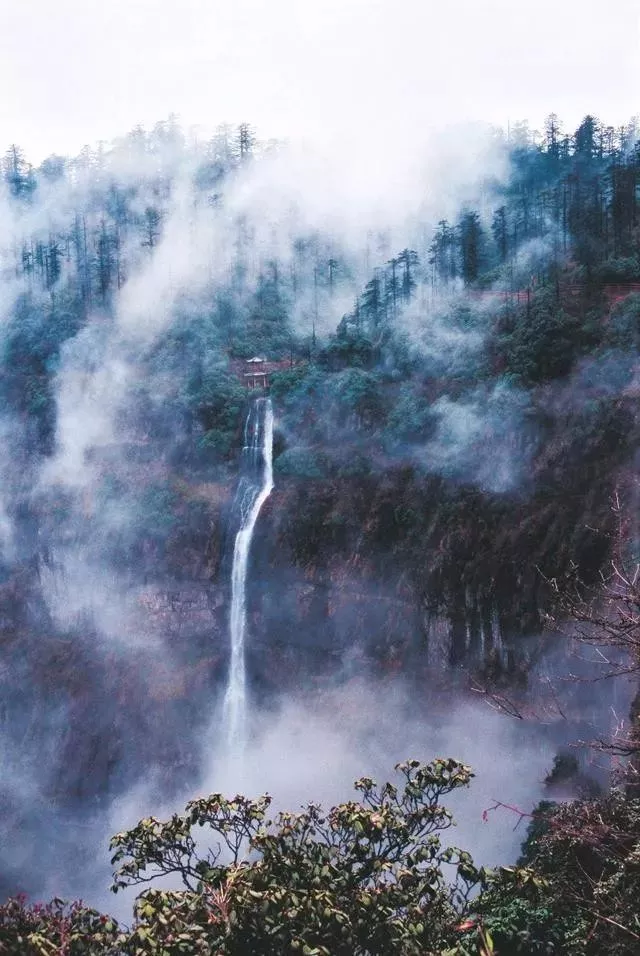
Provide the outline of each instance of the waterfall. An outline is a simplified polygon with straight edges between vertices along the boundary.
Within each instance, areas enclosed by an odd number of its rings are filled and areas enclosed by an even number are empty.
[[[231,653],[228,680],[223,706],[223,736],[229,755],[243,751],[247,734],[247,703],[245,657],[246,611],[246,581],[251,543],[254,530],[261,507],[273,488],[273,415],[271,399],[258,397],[252,404],[245,423],[242,459],[242,473],[233,508],[238,527],[234,543],[231,583],[230,644]]]

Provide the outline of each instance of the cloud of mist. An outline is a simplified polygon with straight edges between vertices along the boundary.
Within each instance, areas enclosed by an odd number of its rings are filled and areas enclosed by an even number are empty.
[[[365,161],[344,163],[342,154],[315,154],[295,143],[249,162],[224,183],[222,205],[212,207],[195,184],[202,151],[189,152],[177,134],[154,133],[146,149],[133,137],[100,154],[87,165],[77,160],[74,176],[44,190],[42,209],[37,201],[16,219],[15,235],[5,237],[5,248],[18,247],[29,234],[48,236],[52,229],[61,229],[89,199],[93,183],[141,184],[140,208],[152,200],[154,177],[172,177],[170,195],[162,214],[162,232],[152,249],[136,248],[126,236],[121,255],[129,255],[128,280],[116,295],[112,318],[97,309],[78,333],[63,346],[55,380],[57,419],[54,453],[44,463],[38,485],[39,495],[57,489],[73,496],[72,524],[83,525],[88,500],[96,499],[107,453],[111,469],[121,454],[119,448],[134,437],[124,424],[148,357],[180,313],[193,316],[206,312],[219,289],[228,289],[238,262],[243,266],[243,288],[234,293],[238,309],[245,310],[268,264],[277,259],[280,270],[303,269],[290,314],[294,331],[308,333],[314,309],[318,312],[318,332],[331,330],[376,267],[396,249],[426,243],[425,223],[455,212],[461,203],[481,196],[487,185],[507,176],[504,147],[487,128],[477,127],[453,129],[429,140],[421,153],[397,151],[382,166]],[[307,265],[297,263],[297,242],[306,237],[322,236],[348,266],[350,276],[334,295],[316,287]],[[90,556],[67,546],[57,552],[66,585],[75,595],[92,594],[105,609],[111,599],[97,599],[96,578],[100,572],[100,532],[94,532]],[[52,606],[60,620],[60,604],[51,588],[44,588]],[[122,629],[127,634],[134,625],[122,612]],[[111,615],[107,631],[117,630],[117,615]],[[101,514],[93,510],[94,527],[100,528]],[[109,526],[114,518],[112,510],[103,518]],[[153,393],[154,381],[145,381],[144,386]],[[460,342],[448,342],[450,354]]]
[[[530,406],[529,396],[523,391],[499,383],[488,391],[480,389],[458,401],[443,397],[434,402],[433,410],[437,417],[437,431],[435,437],[421,450],[421,456],[427,468],[461,480],[468,481],[490,492],[506,492],[520,487],[530,466],[536,445],[535,434],[526,422],[526,413]]]
[[[451,756],[471,766],[477,775],[468,791],[449,798],[458,825],[451,838],[452,843],[469,849],[488,866],[511,860],[522,838],[497,821],[484,826],[481,811],[498,798],[530,810],[543,794],[543,780],[553,756],[553,741],[505,719],[451,691],[447,698],[427,693],[427,701],[418,702],[416,692],[401,681],[378,682],[355,678],[322,694],[286,699],[271,719],[259,714],[261,728],[243,766],[232,760],[217,766],[214,756],[199,786],[206,792],[212,789],[236,790],[256,794],[266,790],[274,795],[277,808],[293,808],[313,799],[330,804],[352,798],[352,781],[366,773],[381,782],[392,778],[394,764],[411,756],[424,761]]]
[[[146,673],[137,649],[150,644],[154,662],[174,663],[168,635],[148,634],[138,601],[144,582],[112,556],[137,521],[150,539],[162,517],[162,500],[147,518],[131,485],[141,473],[146,481],[166,479],[171,448],[136,472],[130,461],[149,436],[130,414],[143,388],[162,405],[168,372],[146,379],[153,352],[181,317],[186,323],[211,309],[216,294],[225,289],[240,312],[247,310],[267,265],[276,258],[282,270],[300,269],[302,290],[291,310],[294,331],[306,335],[317,300],[320,331],[331,330],[378,265],[404,247],[427,251],[431,227],[442,217],[453,218],[465,202],[491,203],[491,186],[508,175],[503,144],[484,127],[458,128],[424,138],[417,152],[401,143],[375,159],[356,148],[346,163],[339,149],[318,155],[298,143],[247,164],[222,186],[222,200],[195,187],[201,155],[186,155],[176,138],[145,151],[127,140],[99,160],[75,161],[70,178],[48,187],[20,210],[5,196],[0,207],[2,269],[10,271],[23,243],[32,237],[48,241],[84,211],[90,229],[100,225],[90,201],[93,188],[110,181],[124,188],[140,185],[135,211],[142,215],[158,190],[168,189],[158,241],[149,248],[133,230],[122,242],[129,275],[110,308],[95,304],[81,328],[62,347],[53,379],[57,417],[53,452],[42,461],[38,475],[19,478],[0,464],[0,540],[8,556],[12,548],[11,500],[16,488],[29,505],[64,515],[46,543],[50,552],[38,578],[47,612],[46,625],[95,643],[94,658],[100,668],[111,651],[129,660],[135,673]],[[461,824],[454,839],[489,863],[511,859],[520,840],[506,826],[480,823],[482,810],[496,795],[528,809],[541,794],[540,783],[553,755],[550,742],[458,699],[420,709],[402,684],[374,685],[356,681],[317,697],[284,700],[277,712],[255,714],[258,731],[244,765],[221,759],[217,746],[216,701],[211,699],[212,724],[201,742],[199,790],[272,790],[280,806],[294,806],[308,799],[338,800],[351,796],[351,781],[365,771],[384,779],[398,759],[452,754],[473,763],[480,774],[468,797],[453,802]],[[109,835],[154,810],[160,814],[180,803],[159,768],[148,770],[153,783],[132,788],[81,819],[53,805],[28,830],[29,854],[14,863],[33,878],[45,869],[44,892],[81,895],[112,907],[99,893],[107,881],[106,843]],[[497,492],[518,485],[527,461],[512,436],[523,433],[524,402],[517,390],[498,387],[457,400],[442,398],[435,404],[436,436],[419,452],[426,466]],[[452,366],[476,353],[482,334],[449,328],[434,314],[408,311],[402,320],[407,334],[428,359]],[[313,289],[313,273],[298,251],[301,240],[324,241],[346,264],[347,275],[335,295]],[[27,806],[34,817],[48,801],[48,774],[21,776],[8,756],[1,765],[11,785],[28,794]],[[5,316],[26,286],[7,278],[0,305]],[[43,864],[37,844],[52,831],[60,835]],[[74,282],[72,250],[56,291]],[[0,434],[0,447],[12,444],[18,423],[12,420]],[[234,269],[243,266],[242,287],[234,287]],[[146,757],[138,736],[128,743]],[[105,491],[105,478],[115,479],[115,490]],[[105,864],[92,868],[104,846]]]
[[[71,820],[64,820],[60,832],[64,864],[50,874],[45,892],[77,895],[127,921],[136,889],[113,898],[106,892],[110,874],[106,846],[109,836],[136,823],[141,816],[165,817],[183,808],[187,800],[215,792],[256,796],[266,791],[274,797],[272,811],[296,810],[312,800],[327,807],[354,798],[353,781],[366,773],[381,782],[393,778],[393,765],[410,757],[426,761],[451,755],[472,767],[476,775],[469,790],[446,799],[458,825],[444,836],[446,842],[470,850],[479,864],[496,865],[514,860],[525,832],[514,831],[512,822],[497,814],[482,822],[482,811],[499,799],[528,812],[544,794],[543,781],[554,757],[553,733],[512,721],[462,697],[420,699],[402,681],[374,682],[357,678],[320,692],[281,700],[272,711],[254,711],[254,736],[244,757],[227,756],[217,735],[218,723],[215,716],[201,742],[202,760],[200,777],[168,800],[161,778],[151,771],[146,780],[112,801],[104,814],[78,829]],[[87,860],[81,876],[69,862],[80,853]]]
[[[296,811],[312,800],[327,807],[356,797],[352,781],[365,774],[381,782],[393,778],[393,765],[410,757],[427,762],[438,757],[453,757],[472,767],[475,775],[469,788],[447,797],[445,803],[453,812],[456,826],[443,835],[444,842],[470,851],[478,865],[498,866],[515,860],[526,831],[508,809],[498,809],[483,821],[483,812],[499,801],[528,814],[540,800],[550,798],[544,784],[556,754],[567,747],[580,758],[580,751],[570,749],[578,729],[587,742],[625,711],[633,688],[607,683],[609,694],[594,696],[592,678],[601,674],[601,667],[578,646],[565,653],[565,638],[557,637],[531,672],[532,686],[519,703],[524,719],[515,720],[491,704],[493,699],[471,698],[460,690],[416,689],[401,678],[378,680],[337,672],[325,689],[290,694],[272,703],[269,709],[255,708],[252,715],[252,735],[245,755],[229,755],[220,733],[220,708],[212,701],[210,722],[199,739],[199,773],[169,792],[162,766],[151,766],[143,780],[81,816],[51,806],[46,797],[46,776],[23,749],[19,762],[4,748],[0,759],[5,783],[3,799],[23,832],[21,840],[4,860],[22,876],[22,885],[44,898],[54,895],[83,898],[87,902],[130,923],[132,903],[140,888],[132,888],[114,897],[107,891],[111,878],[107,843],[114,833],[135,825],[141,817],[153,815],[162,820],[183,809],[186,801],[217,792],[255,797],[267,791],[273,798],[272,813],[287,809]],[[607,774],[596,759],[595,780]],[[175,880],[164,880],[160,885],[179,885]]]

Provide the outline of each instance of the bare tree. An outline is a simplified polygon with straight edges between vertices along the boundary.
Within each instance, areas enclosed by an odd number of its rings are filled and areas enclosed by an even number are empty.
[[[557,632],[566,634],[576,641],[593,649],[603,668],[601,678],[616,678],[626,675],[634,678],[640,675],[640,565],[637,554],[632,553],[636,538],[631,509],[623,505],[617,490],[611,503],[616,522],[609,563],[592,582],[586,581],[579,567],[573,563],[563,578],[546,579],[554,599],[552,612],[546,615],[546,625]],[[608,753],[628,760],[629,773],[640,785],[640,687],[630,709],[629,721],[621,720],[612,739],[594,742],[594,746]]]
[[[545,578],[554,599],[552,612],[546,615],[546,624],[555,630],[565,631],[569,621],[571,637],[597,650],[608,669],[607,676],[640,673],[640,563],[635,556],[629,556],[629,544],[632,539],[631,520],[616,491],[611,505],[617,523],[612,544],[612,556],[608,564],[592,582],[586,582],[578,565],[573,562],[562,578]]]

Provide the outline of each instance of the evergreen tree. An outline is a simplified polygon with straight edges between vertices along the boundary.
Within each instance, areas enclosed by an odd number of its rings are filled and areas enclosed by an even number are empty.
[[[458,225],[458,239],[460,251],[461,271],[465,284],[470,284],[476,281],[479,275],[483,251],[483,232],[478,214],[472,210],[462,215]]]

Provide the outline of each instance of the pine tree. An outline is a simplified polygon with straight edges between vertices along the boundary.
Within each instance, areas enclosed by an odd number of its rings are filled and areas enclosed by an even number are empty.
[[[482,253],[483,233],[478,214],[474,211],[468,211],[460,219],[457,232],[460,251],[461,271],[465,285],[476,281],[480,272]]]

